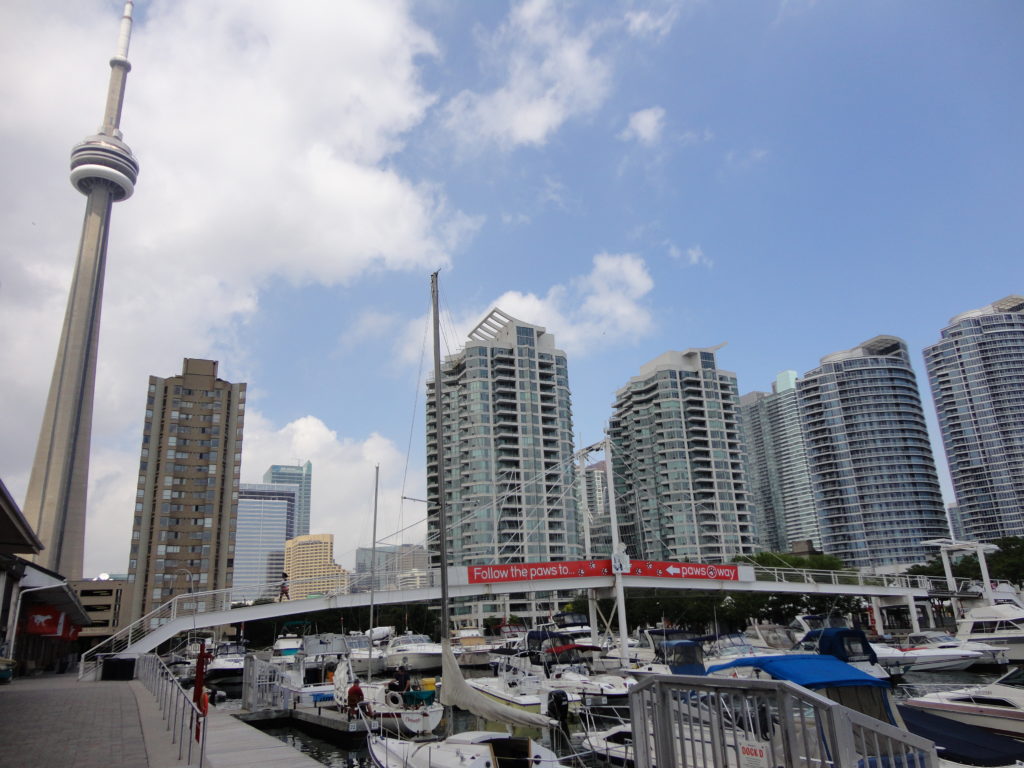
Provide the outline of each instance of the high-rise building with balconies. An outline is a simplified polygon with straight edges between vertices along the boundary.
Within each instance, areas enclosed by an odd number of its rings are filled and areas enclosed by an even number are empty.
[[[810,541],[815,548],[820,548],[821,540],[797,399],[796,371],[783,371],[772,384],[772,393],[754,391],[740,397],[741,424],[747,459],[747,476],[756,518],[756,526],[761,545],[771,551],[791,551],[797,542]]]
[[[820,364],[796,383],[820,527],[823,552],[839,557],[847,566],[868,568],[906,565],[929,560],[935,552],[921,542],[948,536],[944,507],[918,387],[905,341],[883,334],[852,348],[823,357]]]
[[[138,619],[173,596],[189,591],[217,590],[232,587],[246,384],[228,382],[217,377],[218,361],[185,358],[181,375],[165,378],[150,376],[144,424],[128,574],[133,585],[131,618]]]
[[[1024,296],[1010,295],[985,307],[957,315],[941,333],[941,341],[924,349],[925,360],[964,533],[969,540],[987,542],[1007,536],[1024,536]]]
[[[583,521],[584,531],[584,544],[589,534],[589,557],[598,558],[608,558],[612,552],[612,542],[611,521],[606,474],[606,463],[602,460],[585,467],[578,475],[577,480],[581,514],[589,517]]]
[[[464,350],[446,357],[442,364],[442,413],[449,564],[464,565],[570,560],[582,557],[580,527],[574,490],[573,440],[570,396],[565,352],[556,348],[553,336],[543,328],[520,321],[495,308],[470,332]],[[428,541],[437,541],[439,500],[437,424],[433,381],[428,382],[427,412]],[[474,616],[501,615],[497,605],[491,610],[482,605]]]
[[[641,367],[640,373],[616,393],[614,412],[609,424],[620,535],[630,557],[660,560],[680,560],[722,563],[755,552],[755,531],[745,474],[739,426],[739,399],[735,374],[717,368],[716,348],[669,351]]]

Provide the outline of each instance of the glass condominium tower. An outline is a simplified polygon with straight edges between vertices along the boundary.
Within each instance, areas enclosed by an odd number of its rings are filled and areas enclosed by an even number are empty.
[[[824,551],[841,559],[849,567],[879,567],[926,562],[935,552],[921,542],[948,536],[944,507],[916,379],[905,342],[895,336],[877,336],[851,349],[826,356],[796,384]]]
[[[810,541],[815,549],[821,549],[821,538],[808,464],[805,440],[799,414],[796,384],[797,372],[790,370],[778,374],[770,393],[754,391],[740,397],[741,422],[747,454],[747,474],[757,518],[757,528],[762,546],[772,551],[792,551],[797,542]]]
[[[265,471],[263,479],[264,483],[296,485],[298,489],[293,528],[289,529],[288,538],[296,536],[309,535],[312,467],[310,460],[304,464],[286,465],[272,465]]]
[[[629,556],[646,559],[727,562],[755,551],[755,532],[744,468],[739,426],[737,381],[734,373],[717,368],[715,348],[667,352],[641,367],[640,374],[617,392],[609,427],[620,533]]]
[[[273,598],[278,596],[278,586],[284,567],[285,543],[294,527],[299,486],[286,484],[242,483],[239,490],[232,596],[234,600],[253,600],[261,598]]]
[[[445,455],[449,554],[453,565],[469,565],[580,559],[582,552],[574,487],[573,444],[571,406],[565,353],[555,347],[554,337],[543,328],[522,322],[495,308],[470,332],[463,351],[445,358],[442,365],[443,444]],[[429,508],[428,521],[429,540],[437,538],[438,468],[433,380],[427,383],[427,473]]]
[[[968,540],[988,542],[1001,537],[1024,536],[1024,296],[1012,295],[981,308],[956,315],[941,333],[941,340],[923,351],[964,533]]]

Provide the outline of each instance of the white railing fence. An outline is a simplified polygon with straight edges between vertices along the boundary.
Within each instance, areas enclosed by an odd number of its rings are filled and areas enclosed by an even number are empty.
[[[197,758],[196,765],[202,768],[204,762],[207,732],[206,723],[206,713],[197,708],[189,693],[183,689],[177,679],[160,658],[152,654],[143,654],[136,659],[135,676],[156,698],[172,742],[178,745],[178,761],[185,760],[190,767],[193,763],[193,757]]]
[[[712,765],[731,768],[754,766],[797,768],[845,768],[861,765],[937,768],[939,762],[932,742],[852,710],[787,681],[679,676],[658,676],[643,680],[630,693],[630,704],[636,768],[686,768]]]

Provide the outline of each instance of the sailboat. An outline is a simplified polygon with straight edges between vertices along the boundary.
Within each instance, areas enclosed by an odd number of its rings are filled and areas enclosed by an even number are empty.
[[[561,762],[555,753],[532,738],[484,731],[468,731],[432,741],[412,741],[370,733],[367,738],[368,753],[379,768],[391,768],[397,764],[405,768],[445,768],[470,765],[483,765],[495,768],[516,768],[531,763],[536,768],[570,768]],[[504,723],[510,726],[556,727],[558,722],[541,714],[518,710],[490,700],[469,686],[463,676],[453,653],[449,633],[451,623],[447,568],[446,515],[444,468],[441,391],[442,387],[438,309],[437,272],[431,275],[434,358],[434,392],[438,441],[439,529],[442,629],[442,674],[441,701],[446,706],[456,706],[469,711],[486,720]]]
[[[370,629],[366,636],[368,669],[366,680],[361,682],[365,705],[364,713],[379,723],[382,729],[403,735],[421,737],[431,733],[440,723],[444,710],[443,706],[435,700],[434,690],[404,691],[391,690],[386,682],[372,682],[373,666],[373,653],[376,649],[372,642],[376,631],[372,629],[374,618],[374,589],[373,578],[376,574],[377,504],[379,484],[379,465],[375,470],[373,549],[371,556]],[[346,711],[348,704],[348,690],[357,677],[351,664],[345,669],[336,671],[334,678],[333,696],[339,710]]]

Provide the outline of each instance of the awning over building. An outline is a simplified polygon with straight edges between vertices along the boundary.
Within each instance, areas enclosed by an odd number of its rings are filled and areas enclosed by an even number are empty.
[[[27,521],[2,480],[0,480],[0,554],[38,554],[44,547]]]
[[[60,575],[29,562],[24,562],[25,570],[18,586],[24,595],[23,615],[28,615],[29,606],[48,606],[65,614],[69,621],[79,627],[89,626],[92,621],[73,589]]]

